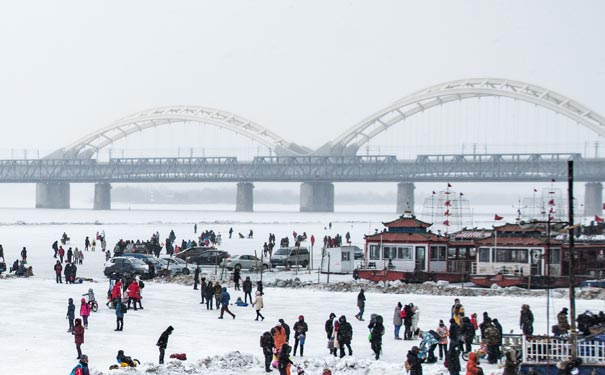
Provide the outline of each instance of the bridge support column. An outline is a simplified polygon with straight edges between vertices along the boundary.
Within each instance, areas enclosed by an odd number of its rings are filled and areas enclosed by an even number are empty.
[[[56,208],[61,209],[70,208],[70,184],[66,182],[55,182],[51,183],[36,183],[36,208]]]
[[[300,212],[334,212],[334,187],[333,183],[327,182],[311,182],[307,183],[302,183],[300,193]]]
[[[602,195],[603,187],[602,183],[598,182],[590,182],[585,184],[584,211],[584,216],[593,216],[595,215],[602,216],[603,210],[603,199]]]
[[[93,210],[111,210],[111,183],[96,183],[94,190],[94,199]]]
[[[407,212],[414,214],[414,203],[415,205],[414,195],[415,185],[411,182],[402,182],[397,185],[397,214],[403,214]]]
[[[237,184],[236,205],[236,212],[253,212],[253,191],[254,187],[253,183],[247,182],[242,182]]]

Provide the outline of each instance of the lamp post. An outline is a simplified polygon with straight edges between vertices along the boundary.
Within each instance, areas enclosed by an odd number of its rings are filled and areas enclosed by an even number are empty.
[[[574,229],[575,231],[573,212],[573,160],[568,160],[568,219],[569,223],[568,227],[569,239],[569,290],[570,305],[571,347],[571,357],[573,361],[577,358],[577,342],[575,298],[575,260],[574,237]]]

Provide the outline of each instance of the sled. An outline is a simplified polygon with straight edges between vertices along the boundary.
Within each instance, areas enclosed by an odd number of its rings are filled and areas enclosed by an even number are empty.
[[[133,359],[134,365],[135,366],[131,366],[125,362],[122,362],[118,364],[111,365],[109,368],[109,370],[113,370],[122,368],[127,367],[138,367],[136,366],[140,365],[140,361],[137,359]]]

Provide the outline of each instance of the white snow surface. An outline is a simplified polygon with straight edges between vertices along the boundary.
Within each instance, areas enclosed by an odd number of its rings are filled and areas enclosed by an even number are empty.
[[[115,313],[104,305],[108,282],[102,273],[105,257],[99,250],[85,253],[84,265],[78,266],[78,276],[90,278],[94,281],[71,285],[55,283],[51,243],[65,231],[72,239],[71,246],[82,248],[85,236],[93,237],[97,231],[105,230],[110,248],[119,239],[146,239],[157,230],[164,239],[173,228],[179,243],[182,238],[193,238],[193,223],[198,222],[198,230],[211,229],[222,233],[224,241],[221,247],[233,254],[253,253],[260,250],[269,232],[276,233],[277,241],[284,236],[292,237],[292,230],[316,235],[318,246],[324,234],[351,233],[354,244],[363,245],[363,235],[381,226],[380,222],[393,220],[397,216],[389,213],[341,213],[307,214],[275,212],[249,213],[154,210],[115,210],[111,211],[0,209],[0,237],[8,267],[17,258],[22,246],[27,246],[29,264],[33,266],[35,276],[30,278],[0,278],[0,338],[1,348],[0,374],[31,373],[68,374],[77,363],[73,336],[67,332],[67,298],[75,298],[78,316],[80,296],[92,286],[100,303],[99,311],[91,315],[82,350],[89,356],[91,374],[242,374],[264,374],[262,350],[259,346],[259,336],[283,319],[292,327],[299,315],[304,315],[309,327],[304,357],[293,356],[292,360],[303,367],[308,375],[320,374],[324,367],[331,368],[334,374],[405,374],[403,365],[407,351],[420,341],[395,341],[393,337],[392,314],[397,301],[406,304],[412,302],[420,308],[420,328],[435,329],[440,318],[447,322],[454,296],[415,295],[380,293],[370,289],[366,294],[366,322],[355,320],[357,291],[364,284],[356,285],[349,292],[334,292],[311,287],[293,288],[265,287],[263,322],[254,321],[255,313],[252,307],[229,307],[238,317],[219,320],[217,310],[208,311],[200,302],[199,291],[194,291],[191,284],[148,281],[142,293],[144,310],[130,310],[124,319],[124,332],[115,332]],[[521,303],[529,303],[535,315],[535,330],[538,334],[547,330],[545,297],[482,296],[461,298],[467,314],[488,312],[500,320],[506,332],[519,332],[518,321]],[[353,356],[337,359],[327,353],[324,323],[331,312],[346,316],[354,327]],[[373,313],[383,314],[386,329],[381,360],[374,360],[367,337],[369,316]],[[264,281],[299,278],[307,282],[326,282],[326,276],[304,271],[276,271],[264,275]],[[119,349],[143,363],[136,369],[109,370]],[[170,324],[174,327],[166,353],[166,364],[158,365],[158,349],[155,344],[159,336]],[[603,300],[577,300],[577,311],[605,309]],[[229,227],[245,234],[253,228],[255,239],[226,238]],[[441,362],[423,366],[427,375],[448,373]],[[551,298],[551,325],[555,313],[568,304],[567,299]],[[184,362],[168,359],[170,353],[187,353],[188,360]],[[351,275],[330,275],[330,282],[351,281]],[[483,363],[486,374],[501,374],[500,368]],[[244,292],[234,291],[232,281],[228,286],[232,302]],[[242,275],[258,281],[259,275],[242,271]],[[214,268],[206,268],[207,276],[215,279]],[[314,251],[315,266],[319,266],[320,252]],[[328,221],[333,223],[332,231],[327,229]]]

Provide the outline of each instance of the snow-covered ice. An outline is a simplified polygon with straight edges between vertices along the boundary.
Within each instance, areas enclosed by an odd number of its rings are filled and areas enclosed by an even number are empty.
[[[200,222],[198,229],[213,229],[222,233],[224,241],[222,248],[234,254],[249,253],[260,250],[269,232],[275,233],[278,239],[291,234],[293,230],[315,234],[319,243],[325,233],[351,233],[355,243],[362,243],[362,235],[396,216],[390,213],[302,214],[272,212],[244,214],[230,212],[140,211],[117,210],[101,213],[84,210],[0,210],[0,241],[3,245],[8,266],[16,259],[22,246],[27,246],[30,261],[36,277],[0,279],[0,337],[2,357],[0,374],[35,372],[46,374],[68,374],[77,362],[73,336],[67,332],[66,310],[68,297],[78,301],[91,286],[101,302],[98,313],[92,313],[82,349],[90,357],[91,374],[108,373],[119,348],[143,363],[138,369],[112,370],[113,373],[202,374],[264,374],[259,336],[283,319],[292,326],[299,315],[304,315],[309,327],[304,357],[292,357],[294,362],[303,366],[308,374],[320,374],[324,367],[332,368],[334,374],[402,374],[406,352],[419,341],[394,341],[391,321],[394,307],[399,300],[405,304],[411,302],[420,307],[420,328],[435,329],[440,318],[447,322],[454,296],[415,295],[386,293],[372,288],[367,292],[366,317],[375,312],[384,316],[386,330],[381,361],[374,360],[367,338],[367,323],[355,320],[357,284],[349,291],[331,291],[316,287],[290,288],[265,287],[265,322],[256,322],[253,307],[230,307],[238,318],[219,320],[217,310],[209,311],[200,303],[199,292],[182,283],[146,282],[142,311],[130,311],[125,315],[124,331],[115,333],[115,313],[103,304],[108,281],[102,274],[104,255],[99,251],[85,253],[84,264],[78,268],[78,276],[93,278],[94,282],[73,285],[55,284],[51,243],[65,231],[72,237],[72,246],[82,247],[85,235],[92,236],[98,231],[105,230],[110,247],[119,239],[146,239],[157,229],[164,239],[171,228],[175,230],[178,240],[193,237],[193,222]],[[521,303],[529,303],[534,313],[536,332],[546,332],[546,299],[542,296],[463,296],[462,301],[467,313],[488,311],[492,317],[498,317],[505,330],[519,332],[518,320]],[[354,329],[353,356],[340,360],[328,355],[323,325],[330,312],[347,316]],[[162,331],[170,324],[175,328],[168,345],[167,353],[187,353],[188,361],[167,360],[165,365],[158,366],[158,350],[155,344]],[[283,271],[265,274],[265,281],[299,278],[308,283],[317,282],[318,273]],[[243,233],[253,228],[256,237],[252,240],[227,239],[227,229],[232,226]],[[603,300],[577,300],[577,311],[605,309]],[[568,304],[565,298],[551,298],[551,325],[555,313]],[[426,375],[446,373],[442,363],[423,366]],[[351,275],[330,275],[330,282],[351,282]],[[482,364],[487,373],[501,373],[498,367]],[[228,288],[233,301],[244,293],[234,291],[231,283]],[[205,269],[211,279],[215,277],[213,268]],[[330,220],[333,224],[332,231],[324,230]],[[256,281],[260,276],[242,272]],[[321,282],[325,283],[327,275],[319,275]],[[317,267],[320,256],[316,251],[315,260]]]

